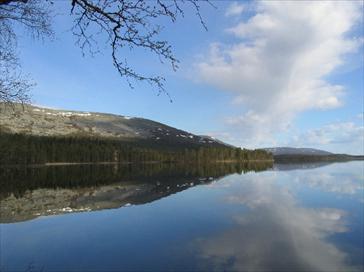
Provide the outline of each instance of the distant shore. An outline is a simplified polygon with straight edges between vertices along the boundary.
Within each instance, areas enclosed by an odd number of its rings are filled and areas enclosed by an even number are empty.
[[[124,165],[147,164],[192,164],[190,163],[197,164],[203,164],[226,163],[266,163],[268,162],[273,164],[274,160],[270,160],[266,159],[268,160],[247,160],[243,161],[231,160],[222,160],[203,162],[198,163],[196,162],[173,161],[163,162],[165,161],[152,161],[130,162],[76,162],[48,162],[40,164],[4,164],[0,165],[0,167],[17,167],[22,166],[33,167],[56,166],[61,166],[84,165]]]
[[[289,155],[274,155],[274,162],[281,163],[295,163],[316,162],[343,162],[347,161],[364,160],[364,155],[352,155],[342,154],[320,155],[307,155],[295,154],[291,154]]]

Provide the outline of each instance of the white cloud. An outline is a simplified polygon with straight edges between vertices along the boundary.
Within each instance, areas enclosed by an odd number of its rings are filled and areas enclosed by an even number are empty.
[[[227,17],[234,16],[238,16],[242,14],[244,10],[244,5],[240,3],[236,2],[232,2],[228,7],[225,13],[225,16],[229,16]]]
[[[196,64],[200,79],[223,90],[232,92],[235,96],[234,105],[241,105],[242,111],[239,116],[232,116],[227,121],[239,135],[245,145],[254,139],[255,144],[263,143],[268,138],[272,138],[272,134],[288,129],[295,116],[300,112],[313,109],[327,110],[336,108],[342,105],[344,90],[343,86],[331,84],[326,79],[331,72],[343,63],[343,58],[346,54],[355,52],[360,44],[362,39],[349,37],[348,34],[359,21],[361,8],[360,2],[342,2],[330,1],[310,2],[288,1],[283,2],[273,1],[258,1],[256,5],[256,14],[246,21],[242,21],[226,31],[235,36],[237,40],[234,44],[223,44],[217,43],[211,44],[209,53],[204,60]]]
[[[327,149],[327,150],[331,150],[337,153],[344,152],[342,153],[349,152],[355,154],[362,155],[364,152],[364,126],[356,124],[353,122],[335,122],[316,129],[309,130],[304,133],[297,135],[293,136],[292,140],[290,144],[297,146],[302,146],[323,147]]]

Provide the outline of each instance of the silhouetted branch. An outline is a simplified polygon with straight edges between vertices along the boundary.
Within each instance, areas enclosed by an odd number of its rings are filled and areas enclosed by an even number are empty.
[[[174,71],[178,68],[179,61],[175,56],[169,42],[160,38],[162,27],[160,23],[163,17],[175,22],[179,16],[183,17],[185,6],[189,5],[195,12],[203,27],[208,30],[200,12],[200,3],[206,3],[213,4],[208,0],[166,0],[70,0],[71,6],[71,14],[74,18],[73,33],[76,37],[76,43],[81,49],[83,54],[88,53],[92,55],[100,52],[99,45],[105,43],[111,47],[111,56],[112,62],[121,77],[125,78],[131,88],[133,88],[132,81],[142,81],[148,83],[157,89],[159,93],[170,94],[164,89],[165,77],[158,75],[147,75],[134,69],[128,62],[124,55],[126,49],[132,50],[139,49],[149,52],[158,57],[161,63],[168,62]],[[14,25],[18,24],[26,28],[34,38],[42,38],[52,36],[50,5],[54,3],[50,0],[39,1],[35,0],[0,0],[0,68],[2,72],[0,76],[0,101],[23,101],[28,99],[27,93],[33,84],[22,78],[20,71],[20,64],[16,55],[17,37],[14,31]]]
[[[112,61],[119,74],[126,79],[130,87],[134,88],[130,80],[141,81],[147,82],[158,89],[159,93],[163,92],[167,94],[164,86],[165,78],[162,76],[148,76],[138,72],[129,65],[125,59],[121,57],[121,51],[126,48],[131,49],[138,48],[146,50],[157,56],[162,63],[165,61],[169,62],[175,71],[178,67],[179,60],[174,56],[171,45],[166,40],[162,40],[158,37],[162,28],[157,21],[162,17],[168,18],[174,23],[178,16],[184,16],[182,5],[190,4],[194,9],[204,28],[207,29],[200,13],[200,2],[210,2],[207,0],[164,1],[160,0],[149,1],[115,0],[73,0],[71,12],[75,16],[74,23],[73,32],[77,39],[77,43],[81,48],[84,54],[86,49],[92,55],[99,51],[98,46],[99,40],[94,37],[99,34],[105,38],[105,42],[110,44]]]
[[[25,27],[34,38],[42,38],[46,36],[52,36],[50,13],[46,7],[38,1],[34,0],[14,0],[10,1],[0,1],[0,102],[4,102],[8,103],[19,102],[24,103],[30,100],[28,93],[31,88],[34,84],[23,76],[21,72],[21,66],[17,54],[17,36],[14,30],[14,26],[17,24]]]

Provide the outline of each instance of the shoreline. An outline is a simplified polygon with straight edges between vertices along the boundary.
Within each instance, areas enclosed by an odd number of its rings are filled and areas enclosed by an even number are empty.
[[[130,162],[49,162],[41,164],[20,164],[4,165],[0,165],[0,169],[2,167],[36,167],[57,166],[61,166],[92,165],[124,165],[147,164],[181,164],[179,163],[188,164],[203,164],[226,163],[250,163],[248,162],[257,163],[261,163],[259,162],[265,163],[270,162],[274,163],[274,160],[246,160],[242,161],[226,160],[218,160],[218,161],[196,162],[189,162],[175,161],[171,162],[171,161],[166,162],[160,161],[152,161]]]

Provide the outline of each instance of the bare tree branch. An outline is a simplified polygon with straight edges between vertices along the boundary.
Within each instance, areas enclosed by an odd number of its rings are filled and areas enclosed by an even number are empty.
[[[116,0],[72,0],[72,7],[71,12],[74,17],[73,33],[77,38],[77,43],[81,48],[84,55],[87,52],[93,55],[99,51],[98,46],[100,42],[98,35],[103,37],[106,43],[110,43],[112,61],[120,76],[125,78],[132,89],[133,87],[132,81],[144,81],[157,88],[158,92],[169,95],[164,86],[165,80],[164,76],[154,75],[145,75],[137,71],[127,63],[127,61],[122,56],[125,49],[133,50],[138,48],[146,50],[157,56],[162,63],[166,61],[170,63],[173,70],[177,70],[179,61],[174,55],[171,45],[165,40],[160,40],[159,35],[162,28],[158,22],[162,18],[168,18],[173,22],[177,21],[178,16],[184,16],[184,5],[190,4],[195,11],[203,27],[207,29],[200,12],[200,2],[210,3],[208,0],[188,0],[180,1],[176,0],[170,1],[156,0],[152,1]]]
[[[42,38],[46,36],[52,36],[50,13],[46,7],[38,1],[34,0],[10,0],[6,1],[0,0],[0,102],[10,103],[17,102],[23,103],[30,101],[29,90],[35,85],[22,74],[20,62],[17,56],[17,36],[14,30],[15,25],[17,24],[26,28],[33,38]]]
[[[203,27],[208,30],[200,12],[200,3],[206,3],[213,4],[208,0],[89,0],[70,0],[71,6],[71,12],[74,22],[72,31],[76,38],[76,44],[81,48],[82,54],[96,54],[100,52],[99,45],[105,43],[111,47],[111,56],[112,62],[118,73],[126,80],[130,87],[134,88],[133,82],[147,82],[158,90],[158,94],[163,93],[170,97],[164,86],[165,78],[159,75],[147,75],[136,70],[125,58],[125,50],[132,50],[140,49],[158,57],[161,63],[169,62],[173,70],[177,70],[179,61],[175,56],[169,42],[160,38],[162,27],[160,23],[164,17],[174,23],[179,17],[183,17],[185,8],[189,5],[195,12]],[[17,37],[13,27],[18,24],[26,28],[33,38],[42,38],[52,36],[50,7],[53,0],[40,1],[36,0],[0,0],[0,101],[26,101],[30,98],[27,94],[33,84],[22,76],[16,51],[17,45]]]

